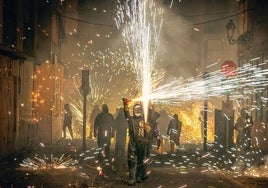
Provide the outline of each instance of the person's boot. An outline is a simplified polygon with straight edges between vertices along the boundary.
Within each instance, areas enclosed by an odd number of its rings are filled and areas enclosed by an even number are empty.
[[[128,186],[134,186],[136,184],[136,180],[132,178],[128,180]]]
[[[142,182],[146,181],[149,177],[148,178],[146,171],[147,173],[147,164],[144,164],[142,172],[142,177],[141,178]]]
[[[136,183],[135,172],[135,168],[130,168],[129,171],[129,175],[128,186],[134,186]]]
[[[137,177],[136,182],[138,183],[142,183],[143,181],[141,177]]]

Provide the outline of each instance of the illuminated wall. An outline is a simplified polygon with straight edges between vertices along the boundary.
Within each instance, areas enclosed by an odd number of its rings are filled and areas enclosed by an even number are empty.
[[[61,138],[61,128],[62,118],[61,114],[62,106],[62,93],[63,87],[62,83],[63,75],[63,69],[61,65],[54,65],[49,63],[45,63],[37,67],[35,72],[34,79],[34,113],[39,123],[39,136],[41,140],[46,143],[52,143],[57,140]]]

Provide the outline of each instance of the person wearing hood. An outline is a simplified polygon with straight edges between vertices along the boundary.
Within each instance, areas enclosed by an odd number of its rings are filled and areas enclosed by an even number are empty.
[[[176,146],[177,148],[180,144],[180,138],[182,123],[178,118],[178,115],[176,114],[174,114],[172,119],[170,121],[168,125],[167,132],[168,137],[169,135],[170,147],[170,152],[173,153],[174,153],[175,149]]]
[[[97,139],[97,143],[99,148],[102,148],[102,156],[101,158],[109,159],[110,155],[110,146],[111,142],[112,134],[114,123],[114,118],[112,114],[110,112],[109,114],[109,109],[107,105],[108,104],[103,104],[102,107],[102,112],[99,113],[95,119],[94,124],[94,137],[98,138]]]

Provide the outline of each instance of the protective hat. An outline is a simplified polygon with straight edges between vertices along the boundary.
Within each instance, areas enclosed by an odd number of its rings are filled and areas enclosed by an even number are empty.
[[[142,106],[141,104],[135,104],[133,107],[133,116],[136,117],[141,117],[143,115],[143,111]]]

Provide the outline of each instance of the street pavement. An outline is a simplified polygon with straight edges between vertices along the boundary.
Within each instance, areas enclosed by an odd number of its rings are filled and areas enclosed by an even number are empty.
[[[98,160],[98,155],[101,151],[96,145],[96,141],[88,139],[86,143],[86,151],[82,150],[82,139],[76,139],[74,140],[61,140],[56,143],[47,146],[42,143],[36,143],[33,149],[26,148],[22,151],[6,158],[0,161],[0,188],[15,188],[19,187],[34,188],[47,188],[54,187],[59,188],[76,187],[74,188],[101,187],[113,188],[127,187],[128,172],[125,157],[121,161],[123,165],[121,172],[117,170],[117,162],[113,157],[113,144],[111,147],[111,159],[104,161],[101,167]],[[243,162],[231,151],[220,152],[215,150],[205,152],[197,145],[189,144],[180,146],[176,153],[171,154],[166,151],[160,153],[156,150],[153,151],[148,162],[148,178],[145,182],[136,184],[135,187],[166,188],[204,188],[246,188],[261,188],[268,187],[268,182],[266,158],[267,153],[256,150],[251,152],[245,157],[242,156]]]

